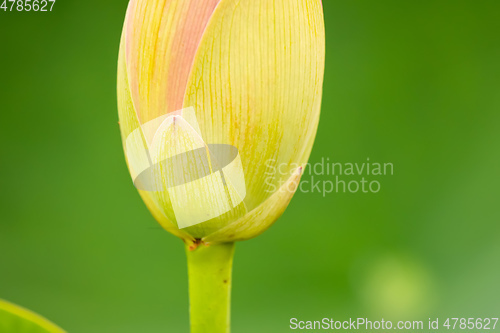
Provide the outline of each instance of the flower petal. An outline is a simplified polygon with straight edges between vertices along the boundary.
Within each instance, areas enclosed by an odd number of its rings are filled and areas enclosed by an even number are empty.
[[[127,139],[131,133],[140,127],[132,101],[129,86],[128,77],[125,59],[125,42],[124,35],[122,35],[118,64],[118,79],[117,83],[119,119],[120,119],[120,127],[124,149],[127,153]],[[178,229],[176,225],[164,214],[156,204],[151,192],[143,191],[140,190],[139,193],[148,208],[154,217],[162,226],[166,230],[188,243],[193,243],[194,239],[190,234]],[[147,147],[144,137],[143,139],[132,142],[136,145],[136,150],[141,151]],[[134,172],[128,158],[127,159],[127,164],[133,176]]]
[[[325,46],[323,14],[320,0],[222,0],[216,9],[204,34],[195,58],[184,101],[184,107],[195,107],[203,138],[208,142],[234,145],[240,151],[247,187],[246,205],[250,209],[258,207],[273,193],[269,189],[283,183],[297,166],[306,163],[312,147],[319,119],[325,58]]]
[[[126,57],[132,95],[139,120],[141,125],[162,115],[181,109],[185,90],[192,63],[204,30],[219,0],[134,0],[130,2],[124,30],[126,35]]]
[[[157,204],[166,216],[180,228],[185,229],[195,237],[200,238],[223,227],[244,215],[247,211],[229,177],[233,173],[230,169],[218,167],[218,161],[214,157],[209,147],[182,116],[172,116],[167,118],[159,128],[150,151],[153,168],[151,168],[153,177],[152,183],[159,188],[151,194]]]

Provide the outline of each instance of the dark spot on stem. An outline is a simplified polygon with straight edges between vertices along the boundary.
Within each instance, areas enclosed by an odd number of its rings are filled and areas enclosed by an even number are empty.
[[[195,239],[193,243],[189,246],[189,250],[192,251],[196,250],[198,247],[202,242],[202,240],[200,239]]]

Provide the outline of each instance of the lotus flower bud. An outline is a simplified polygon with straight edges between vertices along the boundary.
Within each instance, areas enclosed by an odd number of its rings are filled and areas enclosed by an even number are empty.
[[[293,195],[311,151],[319,120],[325,59],[325,42],[322,4],[319,0],[130,0],[121,40],[118,71],[118,96],[120,127],[127,162],[134,184],[151,212],[163,227],[189,244],[231,242],[255,237],[271,226],[285,210]]]

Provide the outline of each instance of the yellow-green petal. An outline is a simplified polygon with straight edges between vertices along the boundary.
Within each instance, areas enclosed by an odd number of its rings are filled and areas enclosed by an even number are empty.
[[[216,9],[203,36],[195,58],[183,106],[195,108],[203,137],[209,142],[229,144],[239,148],[247,186],[246,205],[250,210],[257,207],[272,195],[272,190],[287,180],[295,167],[305,163],[309,157],[319,121],[325,58],[325,46],[323,12],[320,0],[222,0]]]
[[[179,228],[184,228],[192,236],[199,238],[223,227],[246,213],[246,208],[230,179],[231,173],[226,169],[216,169],[217,160],[213,158],[210,148],[192,126],[181,116],[169,116],[158,129],[150,149],[151,159],[154,166],[153,174],[155,178],[153,183],[162,188],[150,193],[163,212]]]

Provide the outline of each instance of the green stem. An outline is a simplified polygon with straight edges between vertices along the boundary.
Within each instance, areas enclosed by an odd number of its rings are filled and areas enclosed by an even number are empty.
[[[191,333],[230,333],[230,309],[231,277],[234,249],[234,243],[226,243],[228,244],[213,245],[208,247],[201,245],[198,249],[191,251],[187,248],[187,252],[189,283],[190,305]]]

